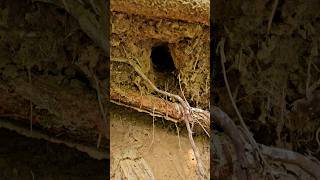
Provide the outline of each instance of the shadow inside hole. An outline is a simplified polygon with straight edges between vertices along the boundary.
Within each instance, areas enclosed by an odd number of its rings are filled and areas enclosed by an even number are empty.
[[[174,64],[173,59],[170,52],[167,44],[161,44],[163,45],[156,46],[152,48],[151,56],[153,67],[157,72],[171,72],[175,70],[176,69]]]

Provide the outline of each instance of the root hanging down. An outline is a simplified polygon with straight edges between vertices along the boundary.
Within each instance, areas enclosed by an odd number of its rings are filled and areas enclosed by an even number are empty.
[[[33,129],[33,105],[31,100],[29,100],[30,112],[29,118],[30,116],[29,120],[30,118],[30,131],[34,130]],[[28,79],[31,86],[32,86],[31,71],[29,66],[27,69],[28,75]]]
[[[242,116],[238,108],[232,95],[231,90],[229,85],[225,67],[224,63],[226,62],[226,57],[224,51],[224,47],[225,39],[223,39],[219,42],[217,50],[218,51],[220,52],[221,59],[221,63],[224,80],[226,85],[228,94],[233,106],[240,121],[241,125],[244,130],[245,136],[248,138],[249,142],[255,150],[257,156],[262,163],[263,166],[266,173],[271,173],[271,170],[270,166],[262,154],[257,144],[250,131],[246,125]],[[271,178],[274,179],[273,175],[271,174]]]
[[[177,103],[168,102],[162,99],[153,96],[151,101],[146,98],[143,99],[139,93],[129,92],[123,93],[120,88],[111,90],[110,98],[111,102],[133,108],[139,111],[148,113],[153,116],[163,117],[165,119],[170,120],[174,122],[179,122],[184,121],[187,129],[188,133],[189,140],[193,150],[197,164],[197,168],[200,179],[209,179],[206,174],[205,168],[201,159],[199,151],[193,139],[193,133],[190,126],[190,123],[198,123],[205,131],[209,135],[207,132],[210,128],[210,116],[209,112],[201,109],[191,107],[187,101],[182,99],[180,96],[158,89],[150,80],[141,70],[138,64],[135,59],[119,58],[112,57],[110,61],[129,64],[135,71],[140,76],[145,80],[154,91],[160,94],[173,99],[177,100]]]

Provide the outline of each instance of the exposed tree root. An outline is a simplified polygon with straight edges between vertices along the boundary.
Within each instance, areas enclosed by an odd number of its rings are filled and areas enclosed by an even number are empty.
[[[274,0],[274,2],[271,15],[270,15],[267,28],[267,34],[269,34],[271,29],[273,19],[279,2],[279,0]]]
[[[110,93],[110,96],[111,102],[121,105],[125,105],[150,114],[151,115],[153,115],[152,110],[154,106],[155,111],[154,115],[158,117],[162,117],[166,119],[171,121],[176,122],[182,117],[182,113],[180,111],[179,105],[175,103],[170,102],[154,96],[149,95],[141,96],[141,95],[137,93],[132,91],[126,90],[126,92],[120,89],[112,89]]]
[[[235,171],[235,175],[241,179],[247,179],[250,175],[248,172],[248,165],[249,167],[248,158],[249,158],[246,154],[245,145],[248,143],[238,138],[244,135],[237,127],[227,114],[217,107],[213,106],[211,109],[211,115],[214,119],[217,124],[224,129],[225,133],[231,140],[236,152],[237,156],[237,160],[240,164]],[[274,161],[278,161],[284,164],[292,164],[296,165],[302,169],[316,179],[320,179],[320,164],[315,162],[300,154],[295,152],[283,149],[265,146],[265,145],[258,144],[259,150],[264,157]],[[253,151],[254,148],[250,147],[249,151]],[[271,171],[275,171],[275,169],[271,168]]]
[[[119,88],[117,89],[112,89],[110,93],[110,101],[116,104],[134,109],[140,112],[149,113],[147,114],[153,115],[157,117],[161,117],[167,120],[171,121],[175,123],[181,121],[182,115],[181,108],[182,108],[180,104],[164,100],[155,96],[147,95],[142,96],[138,93],[128,90],[125,92]],[[206,131],[210,131],[210,119],[209,112],[201,109],[191,107],[192,111],[192,123],[198,123],[202,125]],[[153,108],[156,109],[153,114]]]
[[[110,3],[112,11],[119,12],[124,12],[130,14],[136,14],[150,17],[165,18],[180,20],[195,23],[202,23],[209,26],[210,14],[210,7],[209,9],[210,1],[208,0],[204,0],[200,1],[196,0],[171,1],[166,1],[158,0],[158,2],[153,0],[135,1],[137,0],[112,0]]]
[[[277,160],[287,163],[294,164],[298,166],[307,172],[315,178],[318,179],[320,179],[320,164],[318,163],[316,163],[304,156],[302,154],[287,150],[278,148],[270,147],[263,145],[259,145],[261,150],[262,154],[269,157],[270,159]]]
[[[180,118],[176,121],[184,121],[186,125],[188,133],[189,140],[193,150],[197,163],[199,177],[202,179],[208,179],[205,172],[206,172],[197,147],[193,139],[192,132],[190,125],[190,123],[195,122],[205,122],[200,126],[206,127],[204,126],[210,127],[210,123],[209,112],[199,109],[190,107],[187,101],[183,100],[180,96],[158,89],[146,76],[140,69],[138,65],[133,59],[117,58],[111,58],[112,61],[129,64],[146,82],[150,85],[153,90],[160,94],[171,98],[177,100],[180,104],[170,104],[180,108],[174,108],[170,111],[176,112]],[[160,112],[164,110],[164,109],[169,110],[164,106],[159,106],[164,108],[161,108],[156,109],[154,105],[158,103],[148,102],[149,105],[145,107],[144,111],[151,111],[150,113],[154,114],[155,111]],[[141,107],[143,106],[138,103],[142,103],[140,95],[136,95],[135,100],[131,99],[130,100],[130,96],[126,98],[128,103],[133,102],[135,108]],[[111,92],[111,98],[115,101],[121,101],[121,98],[117,99],[113,99],[114,95],[113,96]],[[147,107],[151,105],[151,108]]]
[[[65,141],[67,140],[62,140],[55,138],[49,136],[33,129],[33,131],[29,131],[31,130],[16,125],[12,123],[7,121],[1,120],[0,123],[0,128],[5,128],[16,132],[27,137],[38,139],[42,139],[53,143],[66,145],[68,147],[76,149],[79,151],[86,153],[91,157],[100,160],[105,159],[109,159],[109,157],[108,152],[102,151],[100,151],[94,147],[84,146],[84,145],[73,142]]]
[[[48,110],[49,113],[65,120],[61,122],[64,127],[72,131],[74,128],[78,130],[97,129],[95,130],[107,138],[106,127],[99,111],[99,102],[92,100],[88,96],[84,97],[80,91],[81,98],[73,92],[47,82],[43,79],[39,78],[33,78],[33,85],[21,79],[17,79],[7,82],[1,81],[0,91],[3,95],[0,99],[6,102],[5,106],[0,106],[1,113],[12,113],[10,114],[25,116],[21,119],[28,119],[26,114],[29,114],[29,109],[17,108],[15,107],[25,107],[24,101],[29,100],[39,108]],[[34,111],[33,116],[33,123],[39,123],[39,117],[42,115],[37,115]],[[7,90],[11,86],[14,91],[9,93]],[[82,117],[78,117],[80,113]]]
[[[226,134],[231,140],[233,145],[236,150],[236,155],[239,165],[236,165],[235,173],[240,180],[244,180],[247,178],[248,174],[247,170],[248,164],[248,162],[245,156],[245,145],[241,138],[240,139],[241,136],[239,131],[237,127],[227,114],[224,113],[220,108],[213,106],[210,111],[210,114],[214,120],[214,122],[223,128]],[[214,167],[217,164],[213,164]],[[212,138],[213,140],[214,142],[214,138]]]
[[[255,139],[253,138],[242,117],[233,98],[228,81],[224,64],[226,62],[226,58],[224,52],[224,39],[222,39],[219,44],[219,48],[220,52],[222,69],[224,80],[228,91],[229,97],[240,121],[241,126],[244,131],[240,131],[237,127],[227,114],[226,114],[217,107],[211,107],[211,115],[215,120],[215,122],[225,130],[225,134],[230,138],[235,149],[237,159],[240,164],[235,166],[235,170],[236,176],[240,179],[244,179],[251,178],[251,173],[249,173],[249,165],[258,166],[262,166],[264,171],[271,175],[270,177],[274,179],[277,171],[271,167],[266,159],[273,160],[296,165],[315,178],[318,179],[320,178],[319,173],[320,165],[313,162],[301,154],[286,150],[277,148],[273,148],[262,145],[256,143]],[[250,146],[250,153],[253,153],[253,162],[249,163],[249,159],[251,159],[246,151],[245,147],[248,143]],[[246,137],[244,139],[238,137]]]
[[[224,51],[224,47],[225,39],[223,39],[219,42],[218,46],[218,50],[220,50],[221,60],[222,69],[225,83],[226,85],[229,97],[240,121],[241,125],[244,130],[245,135],[248,139],[250,143],[255,150],[257,155],[256,158],[257,158],[262,162],[258,164],[261,164],[263,168],[267,168],[263,170],[267,172],[265,173],[271,173],[270,170],[270,166],[266,160],[265,160],[260,151],[254,138],[253,138],[251,133],[246,125],[240,112],[236,104],[232,94],[231,91],[228,81],[226,73],[225,65],[224,64],[226,61],[226,59]],[[271,174],[272,179],[274,179],[273,175]]]

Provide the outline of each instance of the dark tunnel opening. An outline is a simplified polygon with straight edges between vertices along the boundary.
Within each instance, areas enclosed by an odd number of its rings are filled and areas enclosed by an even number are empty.
[[[174,64],[173,59],[170,52],[167,44],[161,44],[163,45],[156,46],[152,48],[151,56],[152,62],[154,69],[158,72],[171,72],[175,70],[176,69]]]

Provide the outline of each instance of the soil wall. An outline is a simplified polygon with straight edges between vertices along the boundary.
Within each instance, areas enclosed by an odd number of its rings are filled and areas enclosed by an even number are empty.
[[[192,105],[204,108],[208,108],[209,98],[209,37],[209,27],[205,25],[197,23],[191,23],[167,19],[155,18],[148,16],[125,14],[118,12],[112,12],[111,21],[112,26],[111,45],[111,91],[123,90],[134,91],[142,95],[147,95],[152,94],[160,97],[134,72],[133,68],[125,64],[113,61],[112,58],[119,58],[134,59],[139,65],[143,73],[159,88],[175,94],[182,95],[179,83],[179,77],[183,93],[188,100]]]

